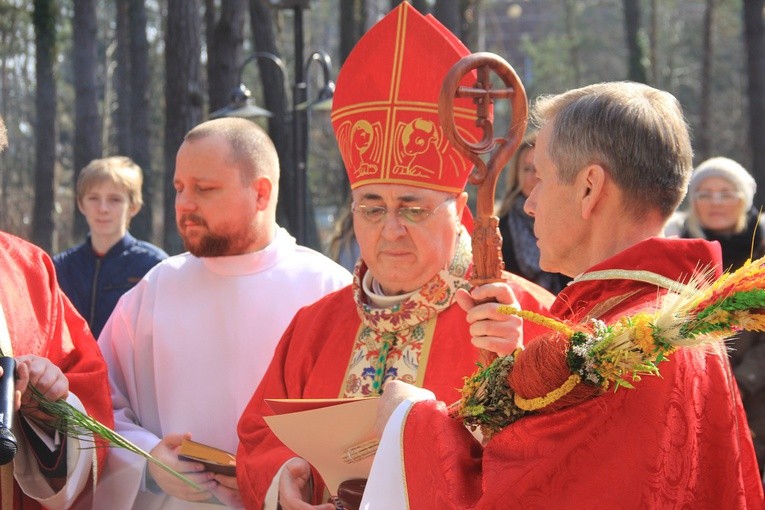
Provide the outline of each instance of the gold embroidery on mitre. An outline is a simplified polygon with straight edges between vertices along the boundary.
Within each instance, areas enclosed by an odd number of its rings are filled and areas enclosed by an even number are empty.
[[[338,141],[348,159],[346,163],[356,179],[369,175],[380,173],[379,164],[382,148],[382,127],[379,121],[372,123],[362,118],[354,123],[346,121],[339,127],[337,135]]]
[[[401,176],[429,178],[441,179],[443,171],[443,160],[439,148],[440,142],[443,138],[441,130],[436,123],[430,120],[419,117],[407,123],[399,122],[396,129],[394,153],[393,155],[395,163],[391,174]]]
[[[414,92],[423,87],[406,87],[412,80],[411,72],[407,73],[407,66],[421,65],[418,60],[407,56],[407,39],[418,36],[409,33],[408,19],[410,9],[399,9],[396,15],[394,40],[385,39],[386,56],[384,69],[371,76],[356,75],[348,81],[343,81],[342,86],[358,89],[358,100],[351,104],[337,105],[331,116],[339,146],[353,189],[366,184],[383,183],[421,186],[453,193],[462,190],[472,167],[471,162],[449,143],[440,125],[437,103],[439,84],[435,83],[432,92]],[[464,126],[457,125],[457,129],[466,140],[475,140],[476,136],[471,127],[475,121],[475,110],[465,104],[455,107],[455,116]],[[366,87],[365,80],[372,80],[377,87]],[[407,57],[413,62],[407,64]]]

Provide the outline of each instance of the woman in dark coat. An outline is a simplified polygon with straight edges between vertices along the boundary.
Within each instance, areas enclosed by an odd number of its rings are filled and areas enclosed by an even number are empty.
[[[765,237],[759,213],[752,205],[756,187],[755,179],[738,163],[728,158],[715,157],[700,164],[693,173],[689,186],[689,211],[680,237],[703,238],[720,242],[722,249],[724,269],[736,270],[748,259],[762,257],[765,253]],[[765,333],[745,332],[729,342],[731,364],[738,383],[752,434],[761,473],[765,464]]]
[[[499,227],[503,239],[502,252],[506,270],[526,278],[556,294],[566,285],[570,279],[560,274],[544,272],[539,266],[540,253],[533,230],[534,219],[524,212],[523,207],[526,199],[536,183],[536,172],[533,161],[536,133],[531,133],[525,137],[508,169],[507,191],[497,214],[500,220]]]

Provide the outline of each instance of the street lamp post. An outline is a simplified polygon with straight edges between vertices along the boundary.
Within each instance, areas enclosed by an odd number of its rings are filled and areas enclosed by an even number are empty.
[[[301,2],[289,2],[293,10],[294,22],[294,45],[295,81],[293,91],[293,139],[294,143],[293,152],[295,160],[295,170],[294,177],[297,206],[296,214],[298,219],[296,231],[296,238],[303,244],[309,244],[307,232],[309,218],[307,218],[308,204],[306,161],[307,155],[306,143],[308,139],[307,118],[306,109],[298,109],[298,105],[307,102],[307,85],[303,68],[303,9],[309,6],[308,0]],[[272,5],[283,4],[288,2],[272,2]]]
[[[274,115],[269,110],[256,106],[251,98],[251,92],[243,82],[243,74],[245,67],[253,61],[264,60],[270,62],[278,68],[281,81],[281,89],[284,90],[286,79],[286,68],[282,60],[277,56],[269,52],[260,51],[252,54],[245,59],[239,67],[238,78],[238,85],[230,94],[229,104],[222,108],[211,113],[210,118],[231,117],[253,118],[262,117],[271,117]]]
[[[310,6],[310,0],[270,0],[271,5],[278,9],[292,9],[294,17],[294,54],[295,58],[291,116],[291,149],[293,166],[291,174],[295,197],[295,208],[294,215],[290,215],[294,222],[291,227],[298,242],[316,249],[320,248],[308,192],[307,169],[308,137],[308,111],[314,108],[322,108],[331,97],[334,91],[334,84],[331,78],[331,59],[324,51],[314,51],[304,63],[304,45],[303,10]],[[281,90],[285,93],[287,71],[282,60],[274,54],[266,52],[256,52],[243,61],[239,71],[239,86],[232,92],[230,104],[210,114],[212,118],[227,116],[233,116],[250,118],[259,117],[271,117],[272,113],[255,105],[251,98],[250,90],[242,83],[242,74],[244,69],[250,62],[265,59],[276,65],[279,69],[282,81]],[[315,101],[308,103],[308,85],[306,79],[311,65],[317,61],[323,72],[324,85],[319,92]]]

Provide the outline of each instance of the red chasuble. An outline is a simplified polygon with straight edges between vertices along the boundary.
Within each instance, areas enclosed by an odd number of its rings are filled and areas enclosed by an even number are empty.
[[[406,358],[408,365],[416,365],[416,375],[405,380],[433,391],[437,398],[450,402],[458,400],[463,378],[474,372],[479,353],[472,345],[465,313],[453,300],[453,286],[437,285],[438,276],[421,290],[417,308],[411,307],[412,299],[376,315],[358,304],[360,276],[356,276],[354,284],[338,291],[299,311],[281,339],[268,370],[239,422],[240,445],[237,456],[237,474],[240,489],[247,508],[260,510],[269,485],[282,464],[296,455],[282,444],[270,431],[261,416],[273,414],[264,402],[263,398],[333,398],[371,394],[367,376],[369,367],[356,376],[353,368],[363,363],[364,347],[357,342],[370,329],[363,326],[378,320],[395,330],[405,346],[420,340],[419,334],[411,334],[411,330],[421,331],[426,345],[413,356],[399,353],[393,347],[388,357],[389,363]],[[540,287],[519,277],[508,275],[521,307],[545,312],[553,296]],[[314,471],[315,505],[322,499],[324,487],[318,474]],[[410,328],[405,322],[414,323],[413,316],[426,313],[432,318]],[[401,374],[388,369],[386,380],[391,378],[402,379]],[[368,334],[369,343],[373,343],[381,339]],[[469,286],[466,280],[458,277],[458,285]],[[378,351],[372,346],[368,352],[375,357]],[[362,325],[361,314],[366,317]]]
[[[406,419],[403,446],[407,494],[411,509],[621,509],[763,509],[763,494],[747,422],[723,348],[706,350],[679,349],[660,365],[661,377],[643,377],[632,390],[611,391],[577,406],[550,414],[525,417],[496,434],[482,450],[460,423],[446,417],[443,405],[432,401],[415,404]],[[609,324],[624,315],[654,308],[664,289],[626,277],[622,279],[575,282],[560,294],[550,310],[556,317],[580,321],[597,316]],[[720,245],[700,240],[662,239],[654,238],[643,242],[588,270],[645,270],[676,280],[685,280],[695,269],[713,263],[720,267]]]
[[[84,321],[58,287],[52,262],[45,252],[21,239],[0,232],[0,297],[12,343],[14,356],[32,354],[48,358],[63,371],[69,381],[69,389],[81,400],[89,415],[113,428],[113,418],[106,366],[97,344]],[[15,508],[33,509],[41,507],[37,502],[22,494],[16,484]],[[100,447],[97,452],[99,466],[104,462],[108,450]]]

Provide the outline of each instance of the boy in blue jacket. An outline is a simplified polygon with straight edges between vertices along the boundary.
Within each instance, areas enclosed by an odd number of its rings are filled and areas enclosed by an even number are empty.
[[[137,240],[128,231],[130,221],[140,210],[143,204],[141,190],[143,178],[141,168],[131,159],[122,155],[93,160],[81,171],[76,184],[77,205],[89,225],[89,235],[85,242],[56,255],[53,259],[61,287],[80,313],[87,321],[93,334],[97,338],[120,297],[140,280],[149,269],[168,256],[164,251],[148,242]]]

